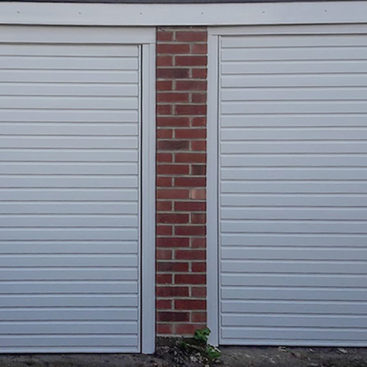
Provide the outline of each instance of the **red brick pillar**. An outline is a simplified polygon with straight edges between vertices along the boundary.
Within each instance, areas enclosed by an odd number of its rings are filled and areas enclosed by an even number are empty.
[[[207,28],[190,27],[157,29],[157,331],[158,335],[191,335],[196,328],[203,327],[206,322],[206,107],[207,71]]]

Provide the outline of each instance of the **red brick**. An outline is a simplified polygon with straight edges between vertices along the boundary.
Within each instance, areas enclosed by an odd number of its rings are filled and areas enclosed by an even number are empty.
[[[177,335],[183,335],[187,336],[190,335],[190,336],[194,334],[196,330],[205,327],[205,324],[190,324],[187,323],[183,324],[176,324],[174,328],[174,334]]]
[[[189,147],[189,141],[185,140],[160,140],[162,141],[158,141],[158,149],[161,150],[169,150],[173,151],[180,150],[187,150]]]
[[[207,63],[207,57],[205,56],[176,56],[175,59],[175,65],[178,66],[205,66]]]
[[[172,113],[172,106],[170,105],[157,105],[156,109],[158,114],[161,114],[168,115]]]
[[[175,274],[175,284],[200,284],[205,285],[206,283],[206,275],[202,274]]]
[[[206,239],[204,238],[192,238],[191,241],[191,247],[194,248],[205,248],[206,246]]]
[[[185,299],[183,300],[179,299],[174,301],[175,309],[181,310],[205,310],[206,308],[206,300],[199,300]]]
[[[177,153],[175,156],[175,162],[180,163],[205,163],[206,161],[206,154],[204,153]],[[193,143],[194,142],[190,143],[193,144]]]
[[[156,228],[156,234],[159,235],[164,235],[171,236],[173,232],[172,231],[172,226],[168,225],[157,225]]]
[[[156,50],[157,54],[186,54],[190,53],[190,45],[188,44],[182,44],[162,43],[158,43],[156,47]]]
[[[158,153],[157,152],[156,157],[157,162],[162,163],[168,162],[172,162],[173,160],[173,155],[170,153]]]
[[[157,198],[160,199],[185,199],[189,197],[189,190],[179,189],[174,188],[176,189],[161,189],[157,190]]]
[[[161,129],[157,129],[157,139],[168,139],[173,137],[173,130],[171,129],[165,129],[159,128]]]
[[[170,201],[157,201],[156,205],[156,209],[158,212],[161,211],[170,211],[172,208],[172,202]]]
[[[172,90],[172,85],[173,85],[172,81],[168,80],[160,80],[156,81],[156,87],[157,91],[161,91]]]
[[[157,296],[159,301],[157,305],[157,333],[161,335],[190,335],[197,329],[204,326],[206,321],[205,303],[206,293],[206,275],[205,271],[206,243],[205,233],[206,215],[206,146],[207,58],[206,28],[190,27],[183,28],[161,27],[157,31],[157,119],[157,194],[157,237],[156,241],[157,251]],[[174,310],[174,305],[187,308],[180,312]],[[179,300],[185,302],[175,304]]]
[[[157,268],[158,272],[187,272],[189,268],[188,264],[186,261],[185,263],[181,262],[158,262],[157,264]]]
[[[191,223],[196,224],[205,224],[206,222],[206,214],[204,213],[192,213],[191,216]]]
[[[175,250],[175,259],[180,260],[205,260],[206,258],[206,252],[203,250],[198,250],[194,249],[196,250]],[[195,263],[191,264],[194,265],[194,264]]]
[[[190,104],[186,105],[176,105],[175,108],[175,113],[179,115],[193,115],[197,114],[198,115],[202,115],[206,114],[206,105],[193,105]]]
[[[204,177],[176,177],[174,181],[174,185],[177,187],[183,186],[198,187],[205,187],[206,185],[206,178]]]
[[[207,101],[207,94],[205,93],[194,93],[193,92],[191,101],[194,103],[206,103]]]
[[[176,202],[174,206],[174,209],[178,211],[205,211],[206,207],[206,206],[205,202],[197,202],[186,201],[182,202]]]
[[[171,41],[173,40],[173,36],[174,32],[170,31],[162,30],[158,30],[157,33],[157,41]]]
[[[190,124],[190,119],[187,117],[169,116],[159,117],[161,116],[157,117],[157,126],[162,127],[188,127]]]
[[[204,140],[201,140],[197,141],[192,141],[191,144],[191,150],[196,151],[206,151],[206,141]]]
[[[172,304],[171,300],[164,300],[158,299],[156,303],[156,308],[159,310],[165,310],[163,309],[171,310],[172,308]]]
[[[164,311],[166,312],[158,312],[157,315],[157,320],[162,322],[163,321],[170,322],[177,321],[182,322],[189,321],[189,313],[187,312],[170,312]]]
[[[159,324],[159,322],[156,326],[156,331],[158,335],[169,335],[173,333],[173,325],[171,324]]]
[[[157,247],[173,248],[178,247],[189,247],[189,238],[166,237],[165,237],[161,238],[158,238],[156,242],[157,242]]]
[[[192,125],[193,127],[206,126],[207,122],[206,117],[204,116],[200,116],[202,117],[194,117],[192,120]]]
[[[160,223],[187,223],[189,220],[189,215],[187,214],[179,214],[171,213],[167,213],[165,214],[158,214],[157,217],[157,222]]]
[[[206,226],[192,225],[188,225],[184,226],[175,226],[174,231],[175,235],[182,236],[182,235],[187,236],[194,236],[205,235],[206,233]]]
[[[191,296],[197,298],[206,298],[207,294],[207,290],[205,286],[203,287],[192,287],[191,292]]]
[[[159,297],[188,297],[189,295],[189,288],[187,287],[173,287],[165,286],[163,287],[157,287],[157,291],[156,289],[157,295]]]
[[[157,57],[156,61],[158,66],[172,66],[173,64],[173,57],[168,55],[164,55],[166,56],[157,56]]]
[[[206,198],[206,189],[202,189],[192,188],[194,189],[190,189],[189,194],[190,199],[197,200],[205,200]]]
[[[176,41],[181,42],[206,42],[207,40],[207,32],[206,30],[198,31],[189,30],[187,31],[177,31],[176,34]]]
[[[188,174],[189,172],[189,166],[187,165],[183,165],[175,164],[177,165],[171,164],[159,164],[157,167],[157,173],[160,174]]]
[[[202,272],[202,273],[206,272],[206,263],[204,262],[196,262],[192,263],[192,272]],[[205,260],[205,256],[204,254],[204,258]],[[196,251],[198,251],[197,249]]]
[[[201,139],[206,138],[206,129],[196,128],[192,128],[190,129],[176,129],[175,132],[175,138],[180,139]],[[202,107],[204,106],[195,105],[193,106],[188,106],[191,107]],[[177,105],[179,106],[176,106],[176,109],[184,106]]]
[[[197,79],[206,79],[207,77],[207,69],[205,68],[197,68],[193,69],[192,70],[192,78]]]
[[[206,173],[206,165],[192,165],[191,168],[191,174],[194,175],[205,175]]]
[[[157,249],[156,252],[156,256],[158,260],[168,260],[172,259],[172,250],[161,249]]]
[[[173,278],[172,274],[156,274],[156,283],[159,284],[172,284]]]
[[[157,180],[157,186],[160,187],[171,187],[172,185],[172,178],[168,177],[158,177]]]
[[[207,83],[206,81],[202,80],[180,80],[176,81],[176,90],[199,91],[206,91]]]
[[[191,315],[191,321],[197,323],[206,323],[207,321],[207,316],[206,312],[193,312]]]
[[[202,43],[198,44],[193,44],[191,48],[191,53],[194,54],[207,54],[207,44],[205,43]]]
[[[158,68],[156,72],[157,76],[157,78],[168,79],[177,79],[188,78],[189,76],[189,69],[183,68]]]
[[[160,102],[188,102],[189,100],[189,94],[187,93],[173,93],[169,92],[171,93],[158,93],[157,96],[157,101]]]

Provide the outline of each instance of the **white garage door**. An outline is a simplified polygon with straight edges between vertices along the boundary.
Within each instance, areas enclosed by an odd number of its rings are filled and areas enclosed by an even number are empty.
[[[97,39],[111,33],[111,43],[119,39],[119,32],[109,31],[67,29],[49,29],[45,31],[30,28],[2,27],[0,38],[0,227],[0,352],[81,352],[140,351],[140,345],[140,260],[140,160],[139,156],[140,136],[140,47],[136,45],[103,44]]]
[[[225,36],[220,38],[219,52],[220,146],[219,178],[220,206],[220,344],[350,345],[367,346],[367,110],[367,35],[347,29],[350,34],[333,34],[336,28],[319,27],[281,28],[274,27],[263,31],[259,28],[249,31],[247,35]]]

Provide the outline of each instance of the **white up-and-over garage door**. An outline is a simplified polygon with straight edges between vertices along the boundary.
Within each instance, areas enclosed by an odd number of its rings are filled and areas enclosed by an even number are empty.
[[[218,201],[219,231],[219,344],[349,345],[367,346],[367,64],[367,28],[347,26],[304,26],[300,27],[260,27],[229,31],[218,39],[219,111]]]
[[[140,292],[141,153],[141,46],[137,44],[120,44],[127,35],[122,29],[74,28],[10,27],[2,26],[0,34],[0,294],[0,352],[119,352],[140,350]]]

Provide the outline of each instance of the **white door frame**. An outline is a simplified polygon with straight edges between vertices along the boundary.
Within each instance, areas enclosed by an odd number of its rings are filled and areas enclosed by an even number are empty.
[[[140,156],[141,181],[140,186],[140,251],[139,255],[140,261],[140,332],[140,352],[148,354],[154,353],[155,347],[155,38],[155,28],[90,27],[83,27],[73,26],[69,27],[47,26],[14,26],[0,25],[0,42],[11,42],[64,43],[79,43],[136,45],[140,46],[141,61],[140,66],[140,101],[141,105],[140,118],[140,143],[141,147]],[[40,42],[40,32],[42,36]]]
[[[207,221],[207,261],[208,265],[207,278],[207,300],[208,326],[211,330],[210,341],[213,345],[219,345],[220,321],[220,286],[219,280],[220,274],[219,250],[220,252],[219,233],[219,162],[220,157],[219,140],[219,117],[220,113],[219,96],[219,58],[220,40],[221,36],[231,35],[294,34],[342,34],[367,33],[367,15],[364,24],[338,24],[337,20],[332,24],[305,25],[306,22],[299,21],[294,25],[285,25],[281,23],[269,24],[267,23],[262,26],[216,27],[208,28],[208,95],[207,138],[208,142],[207,151],[207,210],[208,214]],[[319,29],[324,25],[324,31]],[[307,18],[311,14],[307,14]]]

